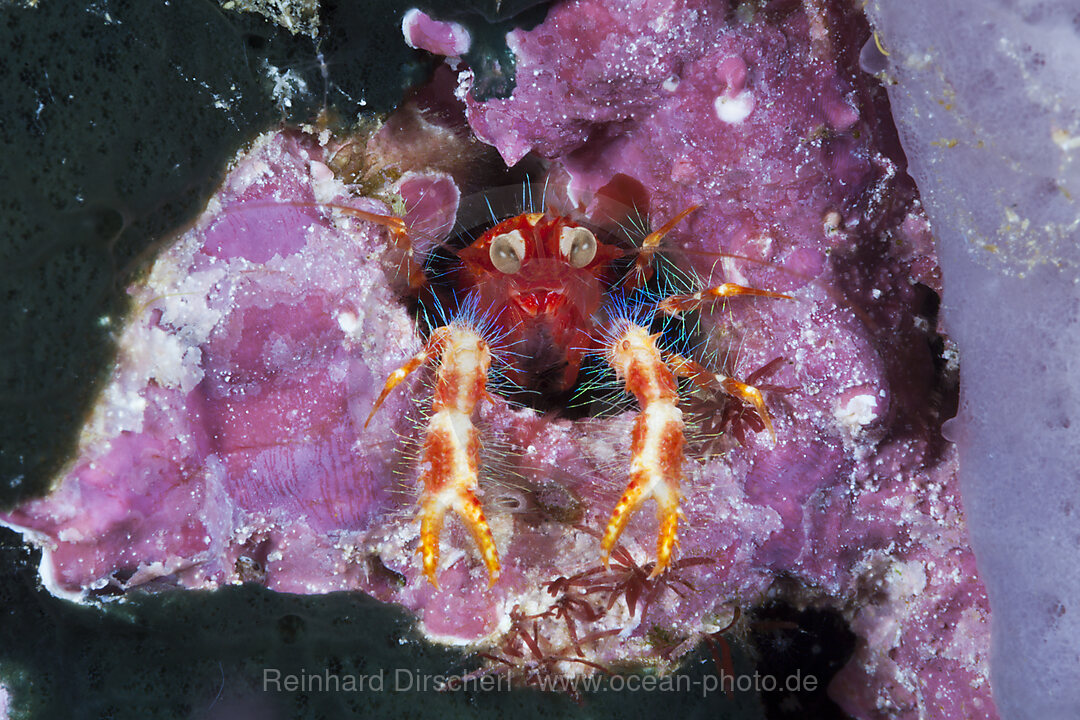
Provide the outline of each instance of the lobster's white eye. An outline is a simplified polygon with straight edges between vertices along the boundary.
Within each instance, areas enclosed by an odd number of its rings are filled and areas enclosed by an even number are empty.
[[[582,268],[586,266],[594,259],[597,249],[597,241],[592,232],[583,227],[567,227],[562,229],[560,236],[560,251],[573,267]]]
[[[514,229],[513,231],[495,236],[492,240],[489,247],[489,257],[496,269],[503,273],[510,274],[516,274],[520,269],[525,253],[525,241],[520,231]]]

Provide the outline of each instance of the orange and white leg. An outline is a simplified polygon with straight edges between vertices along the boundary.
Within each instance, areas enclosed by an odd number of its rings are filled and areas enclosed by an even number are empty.
[[[792,299],[791,296],[771,291],[758,289],[730,283],[724,283],[720,285],[704,289],[694,293],[670,296],[660,301],[657,306],[658,310],[668,315],[676,316],[683,312],[697,309],[706,302],[738,296],[744,296],[763,297],[777,299]]]
[[[753,406],[770,434],[771,439],[775,442],[775,432],[762,395],[758,388],[722,374],[714,373],[694,361],[672,354],[667,359],[676,374],[689,379],[701,388],[712,389],[718,388],[730,396],[746,402]],[[729,283],[703,289],[695,293],[669,296],[658,303],[657,310],[674,317],[683,312],[697,309],[706,302],[739,296],[762,297],[776,299],[792,299],[790,295]]]
[[[669,354],[667,360],[676,375],[690,379],[697,386],[707,390],[719,389],[728,395],[752,405],[764,424],[773,442],[776,440],[776,434],[761,391],[756,387],[719,373],[713,373],[699,363],[676,354]]]
[[[682,211],[658,229],[650,233],[644,238],[638,251],[638,255],[632,268],[626,280],[627,287],[631,289],[641,286],[652,277],[652,258],[659,250],[661,240],[679,223],[685,218],[701,206],[693,205]]]
[[[424,574],[436,588],[440,535],[446,510],[451,509],[459,515],[472,535],[488,571],[490,584],[494,584],[500,574],[500,564],[492,533],[476,495],[480,444],[478,433],[472,422],[472,416],[478,402],[487,396],[486,383],[491,360],[490,349],[482,337],[473,329],[456,325],[438,327],[430,336],[423,349],[389,377],[371,413],[375,412],[389,393],[411,372],[425,362],[437,360],[434,400],[424,443],[421,477],[423,488],[420,504],[421,543],[419,548]]]
[[[682,413],[678,407],[677,383],[673,374],[664,361],[653,337],[645,328],[627,321],[616,334],[607,351],[608,361],[625,384],[626,390],[637,397],[641,410],[634,425],[631,447],[630,479],[626,489],[614,510],[601,539],[602,560],[606,564],[631,515],[649,498],[656,499],[659,524],[656,564],[651,576],[660,575],[669,566],[677,544],[677,531],[684,442]]]
[[[402,217],[381,214],[341,205],[333,205],[333,207],[344,214],[383,226],[389,231],[390,237],[394,244],[404,255],[410,288],[415,289],[421,287],[426,281],[421,264],[416,257],[413,247],[409,228]]]

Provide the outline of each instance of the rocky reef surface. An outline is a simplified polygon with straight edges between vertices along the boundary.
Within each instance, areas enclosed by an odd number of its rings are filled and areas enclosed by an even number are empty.
[[[475,100],[468,68],[457,64],[457,101],[416,99],[366,142],[366,164],[394,170],[362,190],[334,172],[354,145],[315,131],[267,134],[242,156],[200,219],[161,254],[144,282],[130,288],[135,310],[124,330],[116,369],[53,493],[2,516],[47,549],[41,572],[54,591],[72,596],[136,588],[212,588],[245,581],[296,594],[358,589],[415,611],[424,634],[435,641],[477,646],[535,673],[572,674],[621,663],[669,666],[735,615],[768,599],[842,612],[858,640],[854,656],[833,680],[829,694],[854,717],[995,717],[987,675],[988,605],[977,575],[958,496],[956,453],[938,432],[955,396],[955,357],[935,327],[941,282],[930,234],[876,81],[857,66],[866,27],[852,13],[810,2],[749,6],[646,0],[624,6],[583,0],[553,6],[543,24],[507,37],[517,60],[517,87],[509,99]],[[660,579],[645,578],[657,529],[647,507],[630,523],[609,570],[601,568],[597,538],[626,481],[632,410],[607,419],[560,419],[495,398],[478,417],[491,449],[480,485],[505,570],[492,589],[468,536],[455,522],[444,534],[439,590],[426,583],[415,556],[416,445],[430,392],[423,374],[404,384],[363,430],[381,381],[419,348],[416,322],[401,301],[403,257],[385,227],[351,216],[343,207],[386,213],[398,208],[419,239],[446,232],[469,180],[472,136],[495,147],[507,165],[533,156],[558,195],[587,206],[601,187],[622,173],[643,184],[653,225],[700,205],[666,240],[671,258],[709,283],[736,282],[788,293],[793,300],[735,300],[704,315],[703,327],[716,369],[765,385],[777,435],[775,444],[724,400],[688,393],[690,428],[678,562]],[[414,15],[408,41],[438,40],[437,51],[461,34]],[[724,416],[728,434],[710,434]]]

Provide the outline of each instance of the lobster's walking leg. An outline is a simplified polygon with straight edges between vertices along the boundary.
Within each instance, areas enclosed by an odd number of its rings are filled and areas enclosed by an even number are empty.
[[[730,283],[723,284],[703,289],[695,293],[669,296],[658,303],[657,308],[660,312],[670,315],[677,315],[682,312],[696,309],[707,301],[738,296],[745,296],[764,297],[776,299],[792,299],[791,296],[771,291],[758,289]]]
[[[774,428],[759,389],[751,385],[721,374],[713,373],[698,363],[673,353],[667,357],[672,369],[678,376],[687,378],[700,387],[708,389],[719,388],[728,395],[752,404],[775,443],[776,437]],[[775,299],[792,299],[790,295],[729,283],[703,289],[695,293],[669,296],[658,303],[657,308],[661,313],[676,316],[685,311],[694,310],[709,301],[738,296],[764,297]]]
[[[644,238],[638,251],[638,255],[627,279],[630,288],[641,286],[652,277],[652,258],[658,251],[661,240],[685,218],[701,206],[694,205],[685,209],[658,229],[652,232]]]
[[[380,214],[346,206],[332,206],[344,214],[386,227],[394,244],[404,253],[410,288],[414,290],[423,286],[426,282],[422,266],[415,256],[410,236],[410,231],[403,218],[391,215]]]
[[[670,563],[677,544],[677,531],[684,442],[682,413],[678,407],[677,383],[655,343],[656,336],[652,336],[641,326],[628,322],[615,337],[607,352],[608,361],[625,384],[626,390],[637,397],[641,410],[635,422],[632,437],[630,479],[626,489],[614,510],[601,539],[602,559],[605,565],[630,516],[649,498],[656,499],[659,524],[656,564],[652,573],[653,578],[663,572]]]
[[[460,516],[472,535],[488,571],[490,584],[494,584],[500,574],[500,564],[492,533],[476,495],[480,443],[478,433],[472,422],[472,414],[478,402],[486,396],[486,385],[491,356],[487,343],[471,328],[448,324],[433,331],[423,349],[389,377],[373,409],[372,415],[389,393],[411,372],[425,362],[438,359],[434,398],[423,450],[422,494],[420,504],[421,541],[420,550],[424,575],[438,588],[436,573],[439,555],[439,540],[445,512],[450,508]]]
[[[751,404],[764,424],[774,443],[776,439],[775,431],[761,392],[757,387],[718,373],[714,373],[698,363],[676,354],[669,354],[667,360],[676,375],[690,379],[696,386],[709,390],[718,388],[730,396]]]

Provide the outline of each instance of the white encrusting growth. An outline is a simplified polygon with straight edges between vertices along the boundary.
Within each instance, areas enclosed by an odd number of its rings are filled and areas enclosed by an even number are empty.
[[[838,406],[834,413],[837,420],[852,430],[869,424],[877,419],[878,398],[870,394],[861,394],[850,398],[842,405]]]
[[[755,106],[755,99],[753,94],[746,89],[734,95],[722,94],[715,99],[714,106],[717,117],[722,121],[729,124],[740,124],[750,116]]]

